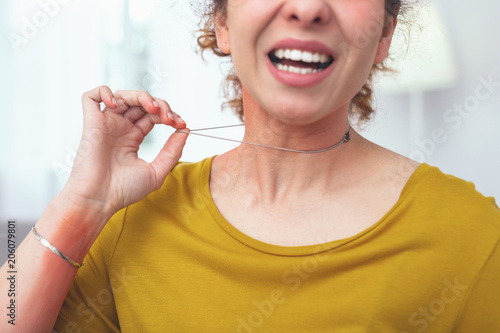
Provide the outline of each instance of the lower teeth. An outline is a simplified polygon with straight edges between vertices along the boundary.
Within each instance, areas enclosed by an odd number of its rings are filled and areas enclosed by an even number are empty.
[[[296,67],[292,66],[284,65],[280,63],[276,63],[278,64],[275,64],[276,68],[282,71],[284,71],[299,74],[310,74],[317,73],[323,71],[323,69],[303,68]]]

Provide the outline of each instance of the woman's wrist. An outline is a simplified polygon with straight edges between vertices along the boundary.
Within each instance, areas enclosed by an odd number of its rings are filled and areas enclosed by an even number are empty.
[[[81,262],[108,220],[114,213],[98,201],[90,200],[77,196],[63,190],[58,196],[51,201],[37,223],[36,228],[50,243],[75,261]]]
[[[72,215],[73,213],[78,214],[82,212],[89,217],[89,223],[97,223],[100,221],[105,223],[110,217],[116,213],[118,209],[115,208],[113,204],[106,200],[98,198],[94,195],[89,195],[77,190],[78,186],[68,183],[59,194],[52,202],[54,205],[66,208],[68,214]]]

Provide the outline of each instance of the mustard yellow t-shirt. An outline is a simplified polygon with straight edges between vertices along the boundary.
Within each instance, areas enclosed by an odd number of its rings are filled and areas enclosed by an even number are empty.
[[[434,332],[485,333],[500,332],[500,212],[493,198],[486,198],[476,191],[473,184],[444,174],[435,167],[424,164],[417,169],[407,183],[394,207],[376,224],[353,237],[313,246],[287,247],[271,245],[251,238],[230,225],[218,211],[209,193],[209,178],[211,162],[211,157],[198,163],[179,163],[168,177],[163,187],[138,203],[120,211],[110,220],[93,246],[77,276],[62,307],[56,328],[60,332],[241,332],[326,332],[347,333],[376,332],[391,333]]]

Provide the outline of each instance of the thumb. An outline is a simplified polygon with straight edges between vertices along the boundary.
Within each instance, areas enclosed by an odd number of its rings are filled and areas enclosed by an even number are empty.
[[[178,132],[174,132],[169,138],[157,156],[154,160],[150,165],[154,169],[156,178],[155,180],[156,188],[160,188],[168,174],[178,162],[182,155],[182,151],[185,145],[187,139],[190,133]],[[187,128],[182,130],[188,132],[190,131]]]

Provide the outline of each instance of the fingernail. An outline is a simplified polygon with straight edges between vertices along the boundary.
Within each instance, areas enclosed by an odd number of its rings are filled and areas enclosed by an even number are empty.
[[[169,111],[168,113],[167,111],[167,114],[168,118],[173,120],[174,118],[174,117],[173,113]]]
[[[113,104],[117,105],[117,101],[116,101],[115,97],[112,97],[112,100]]]
[[[185,121],[181,118],[179,116],[178,121],[179,122],[185,124]]]
[[[155,100],[154,99],[153,104],[155,107],[160,107],[159,103]]]

